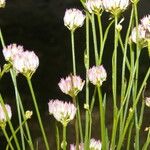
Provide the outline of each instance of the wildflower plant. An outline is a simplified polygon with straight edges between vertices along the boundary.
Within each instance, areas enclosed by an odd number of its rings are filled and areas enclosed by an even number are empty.
[[[25,150],[29,149],[34,150],[38,148],[34,145],[34,138],[32,137],[30,125],[28,123],[29,119],[32,119],[32,115],[37,115],[37,118],[44,144],[46,150],[55,149],[59,150],[61,149],[66,150],[70,148],[70,150],[120,150],[122,149],[149,150],[150,142],[150,129],[149,125],[143,125],[145,105],[149,110],[150,104],[150,98],[145,96],[150,77],[150,67],[148,63],[144,69],[140,62],[142,61],[143,49],[147,49],[145,59],[149,61],[150,55],[150,14],[146,15],[140,20],[138,17],[138,10],[139,0],[80,0],[83,6],[81,10],[74,8],[66,9],[64,16],[64,25],[69,31],[71,35],[72,69],[71,74],[64,78],[61,78],[58,85],[62,93],[68,95],[72,100],[68,102],[57,99],[48,101],[48,109],[46,110],[49,114],[54,116],[55,121],[55,127],[56,135],[51,134],[47,134],[39,109],[38,103],[31,80],[36,74],[40,61],[37,53],[27,50],[23,46],[16,44],[12,44],[6,45],[0,29],[0,38],[2,46],[2,51],[6,63],[0,69],[0,79],[9,72],[13,83],[15,94],[15,103],[12,108],[5,101],[0,92],[0,126],[7,142],[6,149],[17,150]],[[80,74],[76,60],[76,44],[75,35],[79,27],[85,28],[85,38],[83,62],[85,66],[84,73],[81,78],[78,74]],[[33,102],[34,107],[33,112],[29,110],[25,111],[24,106],[18,86],[18,76],[21,75],[26,78]],[[74,133],[73,140],[75,144],[70,144],[69,138],[67,130],[68,123]],[[109,36],[112,30],[114,33],[113,44],[113,48],[108,48],[106,42],[109,42]],[[16,105],[17,115],[18,127],[13,123],[12,119],[13,109]],[[104,27],[102,14],[111,13],[111,21],[108,17],[108,24]],[[127,21],[123,13],[130,10],[130,17],[126,30],[124,27],[124,22]],[[52,136],[54,142],[56,136],[56,148],[48,138]],[[111,65],[106,62],[103,56],[105,54],[111,61]],[[140,139],[145,126],[146,137],[142,140]],[[5,0],[0,0],[0,8],[5,7]],[[92,139],[94,129],[99,140]],[[112,116],[111,125],[108,124],[108,115]],[[98,122],[95,123],[95,115],[99,116]],[[63,128],[61,133],[59,129],[59,122]],[[96,114],[94,113],[95,107],[98,107]],[[122,30],[126,34],[122,37]],[[85,104],[80,106],[80,101]],[[7,125],[10,131],[8,135]],[[104,89],[104,85],[109,88]],[[132,9],[127,10],[128,6]],[[52,128],[51,123],[48,127]],[[91,58],[94,53],[94,59]],[[80,94],[82,91],[82,99]],[[143,71],[140,77],[141,70]],[[63,141],[60,143],[60,138]]]

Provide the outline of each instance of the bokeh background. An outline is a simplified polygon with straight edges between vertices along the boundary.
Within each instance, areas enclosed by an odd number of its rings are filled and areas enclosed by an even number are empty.
[[[42,113],[43,119],[47,120],[48,112],[47,104],[50,99],[56,98],[69,100],[69,97],[63,95],[57,85],[61,77],[64,77],[71,73],[72,67],[71,51],[70,38],[70,33],[66,27],[64,27],[63,20],[64,13],[67,7],[68,8],[74,7],[83,9],[79,1],[80,0],[7,0],[6,6],[4,9],[0,9],[0,25],[6,45],[13,43],[16,43],[20,45],[23,45],[25,49],[29,50],[33,50],[38,56],[40,60],[40,65],[38,69],[32,79],[39,105],[40,110]],[[83,56],[85,47],[84,28],[77,29],[75,36],[76,47],[77,69],[77,73],[84,77],[84,71]],[[0,82],[0,90],[4,97],[6,101],[10,104],[15,105],[13,87],[9,73],[2,78]],[[18,75],[18,84],[22,97],[24,104],[27,109],[32,109],[31,100],[28,87],[24,77]],[[104,54],[104,63],[109,75],[109,69],[111,66],[111,57],[113,42],[111,39],[111,33],[109,36],[108,48]],[[140,0],[139,7],[139,18],[141,18],[145,15],[150,13],[150,0]],[[142,55],[142,60],[141,65],[143,66],[141,72],[141,77],[147,67],[150,63],[147,57],[147,51],[145,50]],[[128,19],[130,18],[130,6],[124,14],[125,20],[123,24],[124,29],[128,23]],[[108,23],[109,15],[105,14],[103,17],[103,23],[104,25]],[[5,62],[1,51],[0,55],[0,65],[2,66]],[[105,86],[107,92],[111,92],[111,86],[108,82]],[[36,127],[39,126],[32,122],[33,129],[36,133]],[[35,136],[37,138],[41,136],[37,132]],[[147,123],[150,123],[150,119],[147,119]],[[146,94],[150,96],[149,92]],[[48,123],[50,125],[50,119]],[[123,30],[124,35],[125,30]],[[147,115],[149,112],[147,110]],[[1,45],[0,48],[2,50]]]

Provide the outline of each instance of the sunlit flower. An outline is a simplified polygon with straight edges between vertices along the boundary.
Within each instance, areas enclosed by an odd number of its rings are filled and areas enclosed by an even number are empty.
[[[102,10],[102,0],[87,0],[85,4],[85,5],[87,9],[90,13],[96,13],[97,14],[101,12]]]
[[[1,128],[4,124],[5,127],[5,123],[7,122],[7,119],[5,111],[1,104],[0,105],[0,124]],[[9,119],[11,119],[12,115],[11,108],[8,104],[5,104],[5,108]]]
[[[145,100],[145,102],[146,106],[150,107],[150,97],[146,97]]]
[[[25,118],[27,119],[31,119],[32,115],[33,115],[33,111],[29,111],[29,110],[25,112]]]
[[[89,150],[101,150],[102,149],[102,145],[100,141],[100,140],[91,139],[90,141]],[[82,143],[80,144],[79,145],[79,150],[84,150],[84,144]],[[76,146],[73,144],[70,145],[70,150],[76,150]]]
[[[25,51],[21,53],[20,54],[15,56],[13,65],[17,72],[20,73],[21,73],[27,77],[31,77],[38,67],[39,65],[39,59],[33,51]]]
[[[141,23],[144,28],[145,29],[149,31],[150,33],[150,15],[148,15],[146,16],[141,19]]]
[[[91,139],[90,142],[90,150],[101,150],[102,149],[102,145],[100,141],[100,140]]]
[[[5,60],[11,62],[12,64],[12,60],[13,61],[15,56],[23,52],[24,51],[23,46],[18,45],[18,46],[15,44],[12,44],[8,45],[9,46],[3,48],[3,54],[5,58]]]
[[[69,76],[65,78],[67,79],[61,78],[61,79],[59,83],[58,84],[58,85],[62,92],[66,94],[71,96],[72,97],[76,96],[78,93],[78,92],[82,90],[85,83],[85,81],[81,81],[83,80],[78,76],[72,75]]]
[[[77,9],[73,8],[74,9],[67,9],[64,16],[64,24],[69,30],[73,31],[77,28],[82,26],[83,24],[85,19],[85,15],[83,15],[82,11],[81,11]]]
[[[98,85],[101,86],[104,80],[105,82],[107,75],[106,71],[103,66],[104,65],[99,65],[101,66],[94,66],[88,70],[88,75],[90,82],[94,84],[94,85]]]
[[[118,15],[124,11],[125,11],[129,4],[129,0],[103,0],[103,4],[104,8],[107,12],[109,12],[116,16],[117,15]]]
[[[135,43],[139,42],[139,44],[143,47],[147,46],[147,42],[145,37],[146,33],[146,32],[143,26],[141,25],[139,25],[137,30],[136,32],[136,27],[134,27],[131,33],[131,40]]]
[[[6,0],[0,0],[0,8],[4,8],[6,3]]]
[[[69,122],[74,119],[76,112],[76,106],[75,108],[74,104],[61,101],[56,99],[57,100],[50,100],[48,104],[49,113],[53,115],[55,119],[63,124],[63,126],[66,126],[68,123]]]

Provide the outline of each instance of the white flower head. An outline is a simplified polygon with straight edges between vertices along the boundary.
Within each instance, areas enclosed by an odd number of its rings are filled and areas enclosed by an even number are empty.
[[[0,0],[0,8],[4,8],[6,3],[6,0]]]
[[[21,73],[27,77],[31,77],[38,67],[39,65],[39,59],[36,54],[32,51],[25,51],[21,53],[20,54],[15,56],[13,65],[17,72],[20,73]]]
[[[150,97],[146,97],[145,100],[145,102],[146,106],[150,107]]]
[[[76,112],[76,106],[75,108],[74,104],[61,101],[56,99],[57,100],[50,100],[48,104],[49,113],[53,115],[56,120],[60,122],[65,126],[69,123],[67,122],[69,122],[74,119]]]
[[[90,142],[90,150],[101,150],[102,149],[102,145],[100,141],[100,140],[91,139]]]
[[[12,63],[14,59],[15,56],[23,52],[24,51],[23,46],[18,45],[18,46],[15,44],[12,44],[8,45],[9,46],[3,48],[3,54],[5,58],[5,60],[11,62]]]
[[[134,27],[131,33],[131,40],[135,43],[139,42],[142,47],[148,46],[147,45],[146,36],[145,38],[146,34],[146,31],[142,25],[140,24],[138,27],[137,31],[136,32],[136,27]]]
[[[70,144],[70,150],[76,150],[76,146],[74,144]],[[84,145],[85,144],[81,143],[79,145],[79,150],[84,150]]]
[[[148,15],[146,16],[141,19],[141,23],[144,28],[145,29],[149,31],[150,33],[150,15]]]
[[[114,15],[118,15],[124,11],[125,11],[129,4],[129,0],[103,0],[103,6],[105,10],[106,11],[112,13]]]
[[[102,0],[87,0],[85,4],[85,5],[87,9],[90,13],[96,13],[97,14],[101,12],[102,10]]]
[[[64,24],[69,30],[74,31],[75,31],[75,29],[82,26],[84,22],[85,18],[85,15],[83,15],[82,11],[81,11],[77,9],[73,8],[74,9],[67,9],[64,16]]]
[[[7,121],[7,118],[5,112],[5,111],[1,104],[0,105],[0,127],[3,123],[4,125]],[[12,115],[11,108],[8,104],[5,104],[5,108],[9,119],[11,119]]]
[[[106,71],[103,66],[104,65],[99,65],[101,66],[94,66],[88,70],[88,75],[89,79],[92,84],[101,86],[104,80],[105,82],[107,75]]]
[[[71,75],[67,77],[64,79],[63,77],[58,84],[58,85],[62,92],[66,94],[71,96],[72,97],[77,95],[79,91],[80,91],[82,90],[85,83],[85,81],[81,81],[83,80],[79,77],[81,76]]]

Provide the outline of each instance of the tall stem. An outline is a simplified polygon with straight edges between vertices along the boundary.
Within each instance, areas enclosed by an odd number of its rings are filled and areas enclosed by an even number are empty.
[[[33,89],[31,81],[28,77],[27,80],[29,87],[32,97],[34,105],[36,112],[40,127],[43,137],[46,148],[46,150],[49,150],[50,149],[49,146],[48,142],[44,129],[41,118],[37,103],[35,95]]]
[[[66,126],[63,125],[63,144],[62,142],[63,146],[63,150],[66,150],[67,145],[66,138]]]
[[[76,75],[76,65],[75,54],[75,50],[74,37],[74,31],[71,31],[71,39],[72,51],[72,55],[73,69],[73,75]]]

